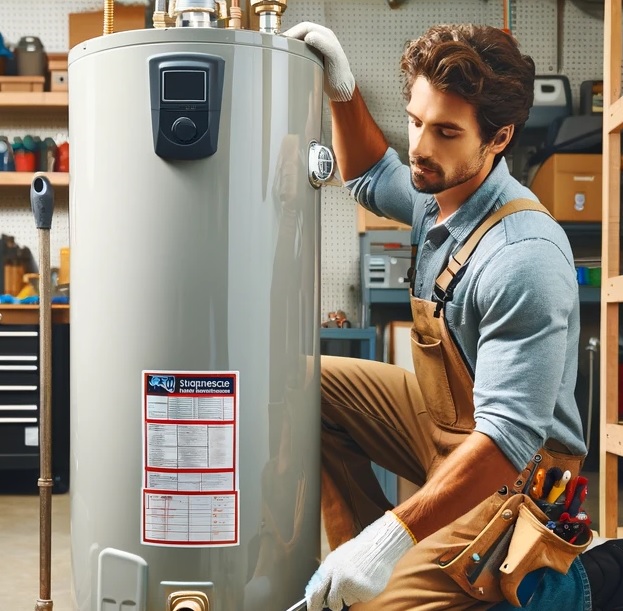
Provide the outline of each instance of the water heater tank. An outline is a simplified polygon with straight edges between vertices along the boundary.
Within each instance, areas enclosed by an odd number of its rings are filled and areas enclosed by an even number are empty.
[[[208,611],[282,611],[300,599],[319,557],[319,193],[310,174],[325,162],[316,151],[320,133],[323,70],[321,60],[299,41],[252,31],[172,28],[123,32],[88,40],[71,50],[69,61],[71,308],[71,540],[75,608],[81,611],[196,609]]]

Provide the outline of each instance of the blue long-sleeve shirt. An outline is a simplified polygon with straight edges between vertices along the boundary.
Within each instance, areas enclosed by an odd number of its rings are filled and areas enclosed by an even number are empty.
[[[578,288],[573,256],[566,234],[555,220],[540,212],[522,211],[506,217],[485,235],[474,253],[445,310],[448,327],[473,374],[476,430],[492,438],[518,470],[523,469],[535,452],[550,438],[562,443],[574,454],[586,454],[581,421],[574,394],[577,372],[580,325]],[[474,194],[445,222],[435,225],[439,209],[434,196],[417,192],[411,182],[409,168],[401,162],[396,152],[390,148],[379,162],[361,177],[348,182],[347,186],[357,201],[373,212],[412,225],[411,242],[418,245],[415,295],[430,301],[437,276],[443,271],[451,253],[455,253],[470,234],[488,215],[514,198],[538,199],[535,195],[510,175],[505,160],[501,160]]]

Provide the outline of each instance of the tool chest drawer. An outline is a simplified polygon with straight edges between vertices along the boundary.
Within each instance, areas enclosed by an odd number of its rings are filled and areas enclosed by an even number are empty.
[[[37,423],[21,423],[17,422],[13,424],[5,424],[1,425],[2,434],[2,454],[0,454],[0,468],[7,469],[16,469],[37,468],[39,461],[39,450],[38,427]]]
[[[36,483],[39,467],[40,435],[40,332],[38,324],[0,323],[0,469],[19,472],[19,477]],[[69,324],[54,322],[50,339],[52,352],[51,387],[52,468],[55,493],[68,491],[69,483]]]
[[[37,326],[29,325],[0,325],[0,365],[3,360],[13,357],[20,362],[26,356],[28,360],[38,360],[39,348],[39,332]]]
[[[39,456],[39,334],[38,327],[33,325],[0,325],[0,468],[34,468],[38,464]]]
[[[39,375],[39,334],[37,326],[27,325],[10,325],[8,326],[0,326],[0,405],[21,402],[20,398],[28,394],[27,401],[38,403]],[[2,414],[0,414],[0,424],[2,421]]]
[[[0,403],[2,402],[2,398],[6,392],[18,392],[37,391],[39,382],[39,372],[37,362],[27,364],[19,363],[7,363],[0,358]]]

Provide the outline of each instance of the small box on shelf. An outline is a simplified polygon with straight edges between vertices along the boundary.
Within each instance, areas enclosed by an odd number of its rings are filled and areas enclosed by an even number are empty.
[[[45,76],[0,76],[0,92],[4,93],[9,92],[44,92]]]
[[[48,54],[49,89],[51,92],[60,91],[68,91],[68,61],[66,53],[56,53],[54,54]]]

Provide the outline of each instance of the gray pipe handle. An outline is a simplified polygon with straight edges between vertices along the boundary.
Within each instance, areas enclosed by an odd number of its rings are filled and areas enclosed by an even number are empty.
[[[51,229],[54,204],[54,191],[50,181],[45,175],[36,175],[32,180],[30,193],[31,205],[37,229]]]

